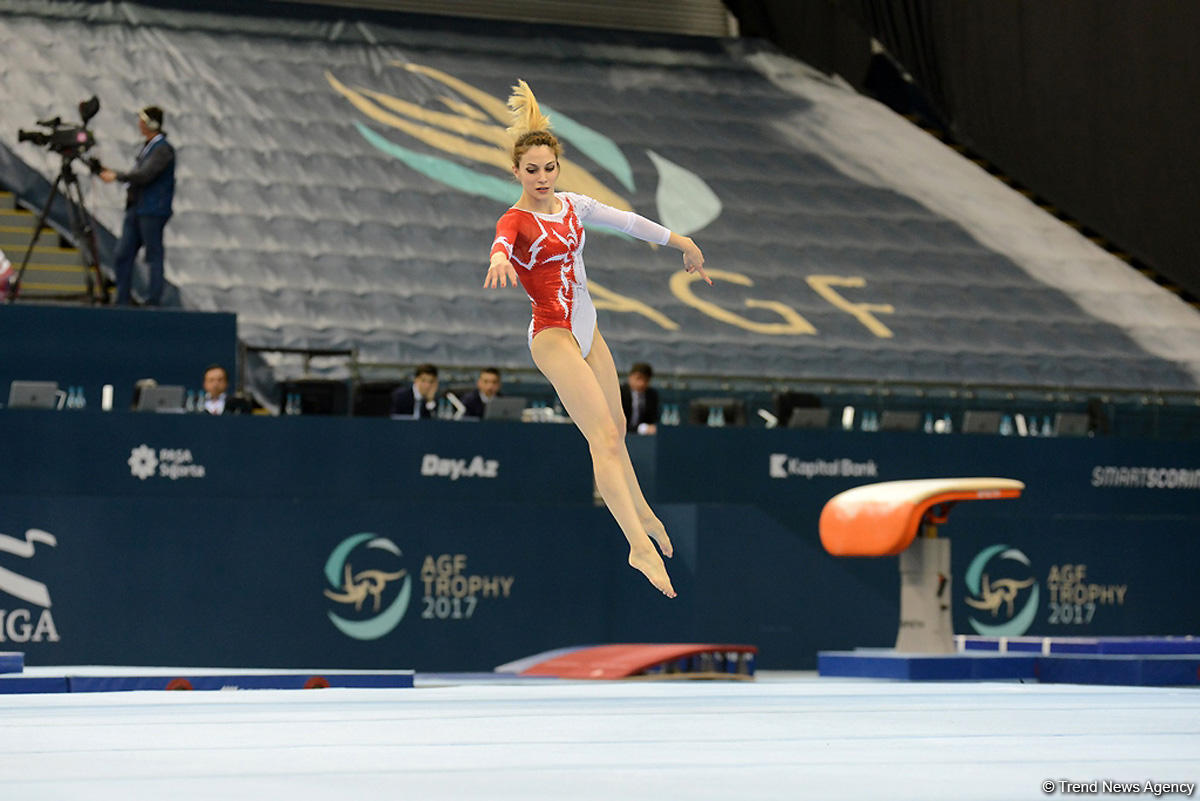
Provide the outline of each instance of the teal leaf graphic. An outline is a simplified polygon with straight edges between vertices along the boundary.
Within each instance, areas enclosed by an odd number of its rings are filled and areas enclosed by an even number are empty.
[[[615,177],[630,191],[634,191],[634,183],[630,164],[619,148],[611,139],[597,131],[575,121],[561,112],[555,112],[543,103],[541,108],[551,119],[554,131],[568,141],[574,147],[608,171]]]
[[[503,179],[477,172],[447,159],[416,152],[395,143],[359,122],[355,122],[355,126],[367,142],[383,152],[398,159],[411,168],[431,179],[461,191],[490,198],[508,206],[516,202],[521,191],[514,181]],[[626,239],[633,238],[620,232],[598,226],[586,225],[589,232],[615,236]],[[340,579],[330,580],[336,585]]]
[[[467,193],[491,198],[507,205],[514,203],[520,195],[520,189],[512,179],[503,179],[481,173],[443,158],[415,152],[395,143],[359,122],[354,122],[360,134],[374,147],[400,160],[413,169],[432,179]]]
[[[672,231],[684,235],[700,230],[719,216],[722,210],[721,201],[706,183],[695,173],[680,166],[651,150],[646,150],[647,154],[656,167],[659,178],[656,195],[660,223]]]
[[[358,533],[346,539],[335,548],[328,559],[325,566],[325,574],[331,586],[335,588],[341,588],[343,579],[342,572],[348,555],[361,543],[376,536],[371,533]]]
[[[965,575],[965,584],[972,595],[978,596],[981,591],[981,576],[984,568],[993,556],[1009,547],[1005,544],[996,544],[984,549],[971,561]]]

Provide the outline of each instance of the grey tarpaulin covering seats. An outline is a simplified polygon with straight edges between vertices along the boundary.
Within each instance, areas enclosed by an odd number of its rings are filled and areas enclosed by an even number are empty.
[[[661,372],[1194,389],[1200,370],[1200,315],[884,109],[754,42],[547,28],[394,15],[388,24],[231,16],[112,3],[102,5],[1,0],[0,43],[5,55],[0,136],[0,178],[13,182],[16,161],[52,176],[50,155],[16,140],[17,126],[67,111],[94,90],[104,104],[95,124],[101,159],[122,166],[137,152],[135,111],[149,102],[163,106],[179,160],[175,217],[167,228],[167,276],[184,308],[237,312],[241,340],[258,347],[356,348],[363,361],[530,367],[525,335],[529,309],[522,292],[485,292],[480,285],[496,219],[519,193],[506,168],[500,105],[517,76],[529,80],[555,120],[570,162],[560,185],[661,221],[703,245],[716,286],[699,286],[680,273],[676,252],[590,231],[586,260],[602,328],[621,366],[644,359]],[[122,196],[97,184],[89,195],[101,224],[119,229]],[[533,35],[539,57],[526,59]]]

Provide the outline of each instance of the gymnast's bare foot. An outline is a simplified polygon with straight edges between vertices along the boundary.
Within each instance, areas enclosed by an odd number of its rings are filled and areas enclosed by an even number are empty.
[[[629,559],[629,564],[644,574],[656,588],[669,598],[677,597],[662,560],[652,546],[647,542],[645,548],[631,548]]]
[[[665,530],[665,525],[656,517],[651,513],[640,518],[642,525],[649,537],[653,539],[658,545],[661,551],[663,556],[669,558],[673,557],[673,546]]]

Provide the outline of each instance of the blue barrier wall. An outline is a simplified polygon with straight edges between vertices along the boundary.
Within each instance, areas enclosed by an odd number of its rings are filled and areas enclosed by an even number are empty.
[[[957,631],[1041,634],[1195,634],[1200,605],[1190,590],[1200,558],[1200,463],[1187,444],[1110,439],[1014,439],[960,435],[680,428],[632,442],[651,497],[677,545],[670,571],[681,597],[667,601],[625,564],[626,544],[607,511],[594,505],[585,443],[573,426],[301,417],[266,418],[10,411],[0,412],[0,649],[26,651],[28,664],[106,663],[291,667],[411,667],[424,670],[478,670],[549,648],[594,642],[728,640],[758,644],[763,668],[812,668],[817,650],[890,645],[897,625],[898,582],[895,559],[834,559],[821,550],[815,525],[823,502],[840,490],[871,481],[935,476],[1000,475],[1023,479],[1029,488],[1021,500],[959,504],[942,532],[954,542],[954,612]],[[1012,602],[987,608],[982,576],[1021,585]]]
[[[1200,625],[1200,605],[1187,592],[1200,559],[1200,456],[1192,443],[1102,438],[1038,438],[874,432],[667,429],[633,444],[640,472],[652,479],[655,498],[676,503],[724,501],[753,504],[781,527],[776,536],[812,547],[823,502],[837,493],[862,483],[917,478],[992,475],[1024,480],[1028,488],[1019,500],[959,504],[941,533],[953,540],[954,617],[958,633],[1054,635],[1190,634]],[[884,631],[866,628],[875,607],[872,592],[861,603],[830,587],[804,599],[806,606],[837,617],[857,632],[846,645],[888,645],[894,639],[897,589],[895,560],[834,560],[818,547],[784,562],[798,570],[794,580],[826,584],[835,566],[872,561],[886,562],[891,621]],[[1011,579],[1020,587],[1012,604],[989,605],[983,577],[993,582]],[[727,524],[733,542],[760,528],[737,523],[736,517]],[[731,566],[753,559],[757,545],[745,547],[742,557],[729,552],[724,563]],[[832,648],[833,632],[823,632],[822,641]],[[774,570],[783,584],[786,569]]]
[[[441,421],[394,421],[384,418],[277,417],[176,414],[9,410],[4,413],[4,456],[0,461],[0,493],[16,495],[197,498],[362,500],[381,499],[431,503],[591,504],[592,488],[586,443],[574,426],[507,423],[449,423]]]

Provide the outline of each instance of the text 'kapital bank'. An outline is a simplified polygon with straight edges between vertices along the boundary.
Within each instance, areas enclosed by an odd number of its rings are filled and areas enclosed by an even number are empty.
[[[769,455],[769,477],[774,478],[802,477],[809,480],[820,477],[878,477],[878,465],[872,460],[857,462],[847,458],[838,458],[827,460],[818,459],[806,460],[779,453]]]

